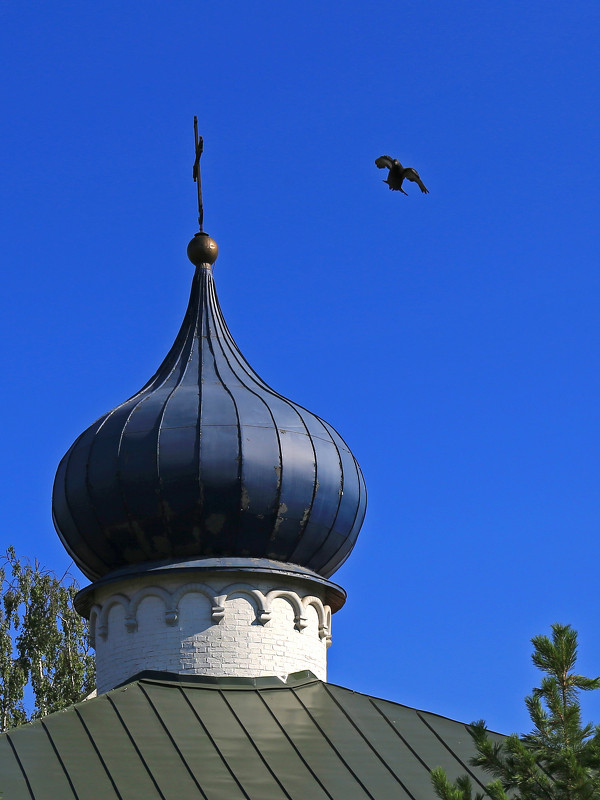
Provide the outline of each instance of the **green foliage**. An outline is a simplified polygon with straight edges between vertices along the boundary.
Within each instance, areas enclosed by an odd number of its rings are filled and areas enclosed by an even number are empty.
[[[81,699],[93,689],[95,682],[94,658],[91,653],[87,624],[74,609],[73,600],[78,588],[74,581],[67,583],[50,572],[43,570],[36,561],[33,565],[18,558],[11,546],[0,564],[0,731],[63,708]],[[33,713],[29,716],[24,703],[25,691],[28,684],[32,690],[35,702]]]
[[[482,800],[486,797],[499,800],[600,800],[600,726],[582,725],[579,692],[600,689],[600,678],[588,678],[574,673],[577,655],[577,633],[569,626],[553,624],[552,639],[545,636],[533,637],[533,662],[545,675],[540,684],[525,700],[533,725],[532,732],[522,736],[514,734],[500,742],[491,740],[482,721],[473,723],[469,731],[475,744],[476,756],[471,759],[471,764],[482,768],[496,779],[485,787],[485,792],[474,795],[470,781],[465,775],[452,783],[440,767],[432,771],[432,781],[436,795],[443,800]]]

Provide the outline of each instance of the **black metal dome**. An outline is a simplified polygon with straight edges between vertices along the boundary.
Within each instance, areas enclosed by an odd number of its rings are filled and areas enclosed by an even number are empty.
[[[216,295],[210,263],[216,257],[204,255],[210,248],[201,240],[201,257],[189,257],[197,264],[187,311],[175,343],[152,379],[135,395],[99,419],[76,440],[60,463],[54,484],[53,511],[55,526],[65,546],[84,573],[93,580],[123,567],[157,561],[194,559],[221,556],[265,558],[302,565],[328,578],[350,555],[365,515],[366,491],[360,468],[344,441],[333,428],[317,416],[275,392],[260,379],[243,358],[224,321]]]

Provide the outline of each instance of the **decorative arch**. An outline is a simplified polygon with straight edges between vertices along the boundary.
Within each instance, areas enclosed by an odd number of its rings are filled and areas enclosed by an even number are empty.
[[[332,642],[331,629],[331,625],[332,613],[331,608],[328,604],[324,606],[325,612],[326,626],[327,630],[326,641],[326,647],[329,648]]]
[[[307,626],[308,622],[306,618],[300,597],[294,592],[284,589],[275,589],[268,592],[267,596],[268,610],[271,614],[271,604],[274,599],[280,598],[288,601],[292,607],[295,615],[294,620],[294,626],[300,633]]]
[[[308,626],[306,611],[311,605],[317,613],[319,638],[326,641],[327,648],[331,643],[331,607],[323,604],[319,597],[310,594],[302,598],[293,590],[282,588],[271,589],[266,595],[259,589],[247,583],[232,583],[219,590],[205,583],[199,582],[190,582],[171,592],[161,586],[153,585],[143,587],[130,598],[122,594],[115,594],[108,599],[103,607],[95,604],[90,611],[90,634],[94,647],[96,634],[105,640],[108,634],[108,614],[114,605],[121,605],[125,612],[125,627],[130,632],[136,631],[138,626],[137,616],[140,603],[147,597],[158,597],[163,601],[165,608],[165,624],[172,626],[177,623],[179,616],[179,603],[184,596],[190,593],[198,593],[207,598],[211,605],[211,619],[214,624],[219,624],[225,614],[225,601],[235,595],[244,595],[254,608],[256,621],[263,626],[272,619],[272,602],[276,599],[283,599],[291,605],[294,612],[294,626],[300,633]]]
[[[165,606],[165,617],[168,624],[173,624],[173,622],[168,622],[171,605],[171,594],[165,589],[161,587],[152,585],[144,587],[134,594],[129,603],[125,625],[130,632],[136,631],[138,626],[137,617],[137,612],[140,604],[146,597],[156,597],[162,600]]]
[[[266,624],[271,618],[270,610],[267,606],[267,601],[264,594],[258,589],[248,584],[239,583],[235,583],[229,585],[222,589],[220,594],[215,597],[215,604],[224,608],[224,603],[232,594],[241,594],[249,598],[255,609],[257,622],[262,625]]]
[[[89,620],[90,626],[90,640],[91,644],[95,649],[96,643],[96,631],[97,625],[102,609],[98,604],[95,604],[91,607],[90,612]],[[102,638],[106,638],[106,630],[105,628],[104,635]]]
[[[128,613],[129,598],[122,594],[115,594],[110,597],[101,609],[98,618],[97,634],[103,639],[106,639],[108,632],[108,614],[113,607],[120,604],[123,608],[127,619]]]
[[[319,638],[322,640],[327,638],[329,634],[329,627],[327,623],[327,617],[325,608],[319,597],[308,595],[302,599],[302,605],[305,610],[310,606],[314,608],[317,614],[318,620],[318,630]]]
[[[179,603],[184,596],[191,593],[201,594],[208,599],[211,605],[211,618],[214,624],[220,622],[224,615],[224,607],[218,601],[214,593],[214,589],[203,583],[197,582],[186,584],[175,591],[171,596],[171,606],[167,613],[167,623],[172,625],[177,622],[179,611]]]

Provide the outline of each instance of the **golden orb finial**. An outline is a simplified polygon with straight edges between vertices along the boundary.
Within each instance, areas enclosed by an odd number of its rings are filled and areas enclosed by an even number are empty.
[[[206,232],[197,232],[189,243],[187,249],[187,254],[190,261],[196,266],[204,265],[209,266],[215,262],[218,255],[218,247],[216,242]]]

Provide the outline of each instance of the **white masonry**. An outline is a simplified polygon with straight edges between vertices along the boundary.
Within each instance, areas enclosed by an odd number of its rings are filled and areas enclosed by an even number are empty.
[[[294,671],[309,670],[322,680],[326,680],[326,653],[331,640],[331,607],[325,603],[325,587],[309,578],[290,577],[279,574],[264,574],[184,571],[177,574],[141,575],[94,587],[93,603],[89,614],[93,643],[96,650],[97,688],[99,693],[107,691],[145,670],[163,671],[185,675],[232,677],[286,676]]]

